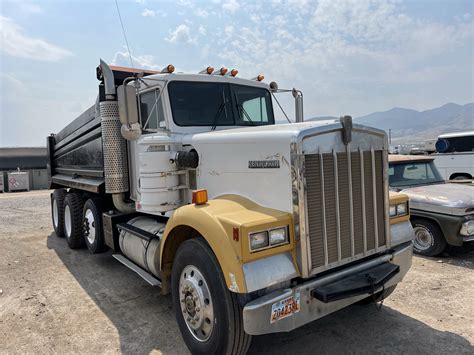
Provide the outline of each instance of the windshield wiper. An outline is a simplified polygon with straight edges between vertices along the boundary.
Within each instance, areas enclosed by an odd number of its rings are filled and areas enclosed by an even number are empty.
[[[223,101],[219,107],[213,119],[211,127],[211,131],[215,130],[217,125],[217,123],[220,117],[220,115],[223,109],[224,109],[226,119],[228,118],[227,114],[227,110],[225,108],[226,105],[224,91],[222,93]]]
[[[254,126],[255,126],[255,124],[250,117],[244,108],[239,102],[237,98],[237,96],[234,91],[234,98],[236,102],[237,109],[240,109],[243,114],[244,112],[244,114],[250,123]]]

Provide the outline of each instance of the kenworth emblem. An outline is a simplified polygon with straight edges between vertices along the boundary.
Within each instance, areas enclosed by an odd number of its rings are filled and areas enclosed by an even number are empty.
[[[280,164],[279,160],[250,160],[249,163],[248,167],[251,169],[261,169],[276,168],[280,168]]]

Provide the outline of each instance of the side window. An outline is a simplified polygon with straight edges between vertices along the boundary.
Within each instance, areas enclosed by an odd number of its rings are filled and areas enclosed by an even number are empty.
[[[252,121],[261,122],[267,122],[268,120],[266,104],[266,101],[264,97],[256,97],[258,98],[251,99],[243,102],[242,105],[246,113],[251,117]],[[245,121],[248,121],[248,118],[245,115],[241,118]]]
[[[164,117],[162,105],[162,101],[159,90],[155,90],[140,94],[140,115],[141,123],[143,130],[155,131],[162,127],[164,122]]]

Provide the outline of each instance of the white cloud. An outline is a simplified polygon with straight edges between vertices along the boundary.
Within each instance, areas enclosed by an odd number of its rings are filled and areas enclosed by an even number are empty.
[[[205,18],[209,16],[208,10],[207,12],[205,9],[199,8],[195,11],[195,15],[199,17]]]
[[[395,87],[403,92],[407,105],[422,99],[417,93],[427,83],[437,84],[440,92],[445,91],[450,96],[443,82],[449,72],[457,74],[458,70],[452,63],[454,53],[458,50],[472,48],[472,23],[469,18],[448,24],[413,16],[405,12],[403,7],[398,1],[370,0],[322,0],[318,2],[298,1],[273,4],[277,16],[265,16],[264,12],[252,11],[249,5],[242,5],[242,11],[251,14],[259,14],[261,19],[249,16],[242,20],[237,20],[223,29],[228,38],[222,40],[219,56],[230,66],[237,66],[243,75],[264,72],[269,80],[278,79],[282,87],[297,85],[319,100],[306,100],[308,111],[335,114],[365,108],[369,95],[378,104],[387,103],[389,97],[393,98]],[[472,67],[466,71],[466,76],[472,75]],[[369,94],[369,87],[375,91]],[[425,102],[426,107],[432,105]]]
[[[170,30],[169,36],[164,39],[167,41],[174,44],[177,43],[194,43],[197,41],[191,35],[191,30],[189,26],[185,24],[180,24],[176,29],[172,31]]]
[[[222,8],[225,10],[230,12],[231,13],[235,13],[240,8],[240,4],[236,1],[238,0],[229,0],[222,4]]]
[[[205,36],[207,32],[205,27],[201,25],[200,25],[198,29],[199,34],[204,36],[204,34]]]
[[[133,66],[136,68],[156,70],[163,68],[156,64],[153,55],[144,55],[134,56],[132,55]],[[129,67],[131,66],[129,53],[125,50],[121,51],[115,53],[114,57],[111,63],[112,65],[116,65]]]
[[[141,14],[144,17],[154,17],[156,16],[156,12],[153,10],[148,9],[144,9]]]
[[[60,47],[50,43],[43,39],[30,37],[23,33],[23,29],[11,19],[0,15],[0,31],[2,38],[1,50],[13,57],[32,59],[42,61],[57,62],[73,54],[69,51]]]
[[[144,17],[154,17],[158,16],[165,17],[167,16],[167,13],[161,10],[153,10],[145,8],[142,12],[141,15]]]

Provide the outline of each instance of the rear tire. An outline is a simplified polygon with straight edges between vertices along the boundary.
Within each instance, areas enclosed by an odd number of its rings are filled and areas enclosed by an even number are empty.
[[[79,193],[68,193],[65,198],[64,207],[64,234],[68,244],[71,249],[76,249],[81,247],[84,245],[83,228],[83,207],[84,203],[82,198]]]
[[[415,236],[413,248],[415,253],[425,256],[436,256],[442,253],[446,248],[447,243],[441,230],[438,225],[430,221],[422,219],[414,219],[412,223],[415,234]]]
[[[179,247],[173,264],[171,281],[173,306],[178,324],[184,340],[192,354],[245,354],[250,346],[251,336],[245,333],[243,328],[242,307],[238,301],[236,294],[230,292],[227,287],[220,267],[212,251],[205,242],[199,239],[193,239],[183,242]]]
[[[57,237],[64,237],[64,203],[65,197],[67,193],[65,189],[58,189],[53,191],[51,195],[51,208],[52,222],[55,233]]]
[[[84,205],[83,212],[83,223],[84,232],[83,230],[84,240],[86,245],[89,251],[93,254],[100,253],[105,250],[105,244],[102,225],[102,213],[103,209],[100,200],[96,199],[88,199]]]

